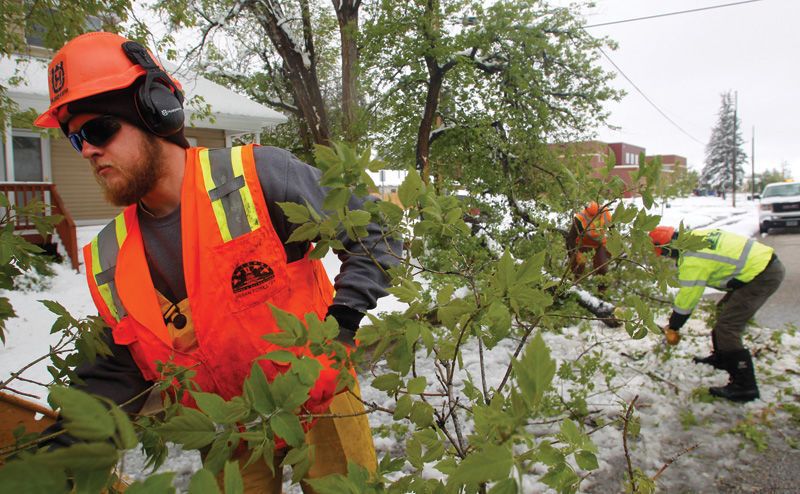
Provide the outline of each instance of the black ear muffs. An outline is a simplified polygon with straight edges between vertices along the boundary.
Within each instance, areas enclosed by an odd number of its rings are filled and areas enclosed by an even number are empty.
[[[132,41],[128,41],[121,45],[126,55],[132,62],[141,66],[146,70],[145,80],[139,87],[134,97],[137,110],[143,122],[153,134],[163,137],[170,136],[180,131],[184,127],[183,94],[168,75],[153,61],[145,47],[138,43]]]

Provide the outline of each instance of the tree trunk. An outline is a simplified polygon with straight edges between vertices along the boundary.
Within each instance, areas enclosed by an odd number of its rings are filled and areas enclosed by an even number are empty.
[[[359,66],[359,54],[357,42],[359,27],[358,11],[360,6],[360,0],[332,0],[337,16],[340,31],[341,49],[342,93],[342,129],[345,140],[351,143],[356,143],[359,137],[359,133],[356,127],[357,114],[360,100],[357,85],[357,81]]]
[[[424,184],[430,184],[430,167],[429,163],[430,145],[430,137],[437,110],[444,74],[437,65],[434,58],[426,57],[428,67],[430,76],[425,106],[421,120],[418,132],[416,151],[416,166],[421,175]]]
[[[307,125],[314,142],[318,144],[330,144],[330,130],[326,111],[320,89],[319,81],[316,72],[316,63],[313,57],[313,41],[310,35],[310,19],[306,0],[302,1],[304,33],[304,47],[296,37],[287,31],[288,27],[283,11],[278,3],[270,0],[250,5],[275,48],[284,61],[287,74],[300,112]]]

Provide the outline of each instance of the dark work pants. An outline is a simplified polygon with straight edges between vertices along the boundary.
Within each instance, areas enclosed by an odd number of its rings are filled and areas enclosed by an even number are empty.
[[[713,331],[713,336],[715,340],[715,351],[722,352],[729,352],[743,349],[742,337],[746,324],[773,293],[777,290],[785,275],[785,268],[779,259],[775,258],[765,269],[750,282],[728,293],[725,297]]]

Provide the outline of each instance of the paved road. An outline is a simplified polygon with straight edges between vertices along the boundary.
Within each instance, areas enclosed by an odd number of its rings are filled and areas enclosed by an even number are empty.
[[[766,452],[744,465],[728,478],[719,479],[716,486],[719,492],[729,494],[756,493],[760,494],[775,493],[784,494],[800,492],[800,451],[792,448],[788,445],[787,436],[795,441],[800,440],[800,431],[791,426],[788,430],[770,429],[767,439],[769,445]],[[756,321],[764,327],[780,328],[789,323],[800,324],[800,229],[779,231],[772,230],[770,234],[758,240],[775,248],[777,255],[786,268],[786,276],[780,288],[756,314]]]
[[[758,240],[774,248],[778,256],[786,269],[786,276],[780,288],[757,313],[756,320],[762,326],[772,328],[781,328],[788,323],[793,323],[800,326],[800,229],[793,229],[789,230],[771,230],[770,234]]]

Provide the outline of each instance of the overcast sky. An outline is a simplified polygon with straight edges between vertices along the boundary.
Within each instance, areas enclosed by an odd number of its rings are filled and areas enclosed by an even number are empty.
[[[783,161],[789,162],[794,179],[800,179],[800,0],[762,0],[757,2],[697,12],[599,27],[588,28],[592,35],[613,37],[619,44],[619,49],[607,53],[614,62],[684,133],[652,107],[635,88],[619,74],[614,84],[628,93],[622,101],[609,106],[611,113],[610,124],[620,127],[618,131],[598,129],[598,138],[608,142],[622,141],[645,147],[648,154],[675,154],[685,156],[691,168],[701,169],[704,163],[705,145],[716,122],[722,93],[729,90],[738,91],[738,111],[749,164],[752,131],[755,126],[755,172],[779,167]],[[584,12],[588,25],[737,2],[736,0],[597,0],[595,7]]]

